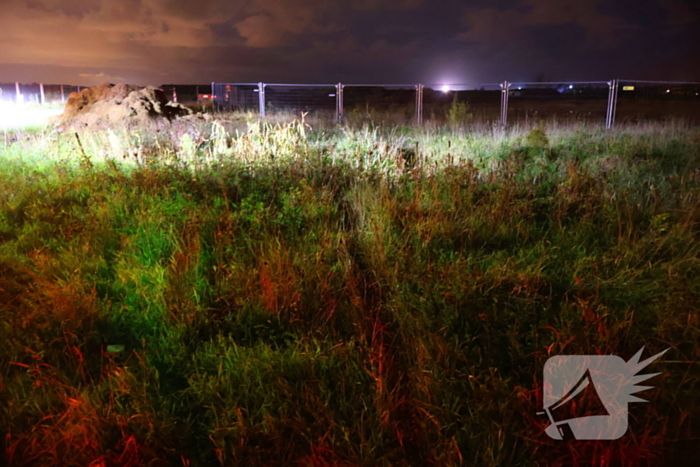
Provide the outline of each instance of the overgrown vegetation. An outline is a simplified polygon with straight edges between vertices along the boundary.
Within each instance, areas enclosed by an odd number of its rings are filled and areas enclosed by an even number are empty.
[[[471,108],[468,102],[461,102],[457,100],[457,94],[455,91],[452,102],[449,108],[447,114],[447,120],[452,124],[462,125],[471,122],[473,119],[473,115],[471,112]]]
[[[80,134],[6,133],[0,143],[0,421],[4,442],[0,463],[13,466],[412,465],[594,465],[679,465],[691,463],[700,432],[699,304],[700,292],[700,135],[697,130],[670,126],[629,127],[612,131],[583,127],[498,130],[494,129],[379,127],[340,128],[294,123],[271,125],[229,119],[223,123],[179,126],[149,134],[113,131]],[[614,353],[628,359],[644,345],[646,356],[670,348],[644,396],[651,404],[631,404],[630,433],[616,442],[554,442],[543,433],[541,372],[549,355]]]

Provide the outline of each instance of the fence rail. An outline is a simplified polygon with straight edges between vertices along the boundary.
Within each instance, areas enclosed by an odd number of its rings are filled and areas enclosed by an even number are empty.
[[[314,112],[331,116],[340,121],[354,115],[372,116],[374,112],[388,112],[396,118],[421,124],[425,121],[484,121],[505,126],[509,120],[522,122],[558,119],[604,123],[606,128],[613,128],[618,120],[623,122],[682,118],[696,124],[700,123],[700,82],[673,82],[613,79],[609,81],[519,82],[463,84],[346,84],[212,83],[212,99],[220,109],[256,110],[262,116],[279,111],[291,111]]]
[[[328,83],[316,84],[282,83],[212,83],[208,85],[162,85],[173,101],[206,103],[211,99],[217,108],[253,111],[262,115],[280,112],[310,112],[340,121],[367,120],[423,124],[427,122],[485,122],[504,126],[512,122],[536,123],[543,120],[583,121],[604,124],[606,128],[613,128],[616,123],[651,121],[679,118],[696,125],[700,124],[700,82],[661,81],[615,79],[608,81],[522,82],[441,84],[366,84]],[[81,86],[43,84],[0,83],[0,101],[38,104],[65,103],[72,92],[81,91]]]
[[[30,104],[42,104],[65,103],[71,93],[78,92],[86,86],[81,86],[58,84],[48,84],[40,83],[26,84],[15,82],[17,83],[0,83],[0,101]]]

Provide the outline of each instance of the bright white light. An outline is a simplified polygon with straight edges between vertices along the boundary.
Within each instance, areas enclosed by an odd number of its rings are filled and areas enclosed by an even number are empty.
[[[62,113],[62,109],[29,108],[18,104],[6,102],[0,102],[0,130],[4,130],[14,128],[20,128],[48,124],[50,117],[57,115]]]
[[[573,85],[569,85],[569,89],[573,89],[574,86]]]
[[[450,89],[449,85],[443,85],[441,89],[443,91],[441,92],[447,93],[451,90]]]
[[[670,93],[671,92],[670,89],[666,89],[668,90],[665,92]]]

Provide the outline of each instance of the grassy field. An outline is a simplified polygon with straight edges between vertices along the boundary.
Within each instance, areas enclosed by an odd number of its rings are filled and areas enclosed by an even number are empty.
[[[338,127],[313,121],[258,124],[246,115],[137,131],[53,132],[47,129],[0,133],[0,428],[4,441],[0,464],[14,466],[232,466],[294,465],[303,466],[565,466],[691,465],[700,439],[700,130],[673,124],[623,127],[612,131],[583,126],[498,129],[453,126],[400,127],[365,125]],[[651,402],[630,404],[630,430],[621,440],[557,442],[545,436],[542,409],[542,368],[549,355],[614,353],[628,360],[644,345],[644,357],[672,348],[646,372],[662,372],[640,396]]]

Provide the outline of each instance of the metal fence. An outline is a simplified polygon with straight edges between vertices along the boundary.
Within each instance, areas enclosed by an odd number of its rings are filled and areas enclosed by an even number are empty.
[[[30,104],[42,104],[65,103],[69,96],[73,92],[78,92],[85,87],[71,85],[35,83],[31,84],[13,83],[0,83],[0,101]]]
[[[698,123],[700,122],[700,83],[684,82],[668,82],[629,80],[617,80],[616,90],[617,94],[616,108],[616,117],[619,121],[632,122],[664,119],[669,115]]]
[[[163,89],[177,101],[207,101],[210,97],[219,109],[253,111],[263,115],[284,112],[306,112],[342,121],[371,120],[377,122],[385,120],[396,123],[453,122],[484,122],[494,124],[522,123],[527,124],[550,120],[594,123],[598,122],[610,128],[619,123],[680,119],[700,125],[700,82],[674,82],[613,79],[608,81],[540,82],[514,82],[471,84],[354,84],[216,83],[210,85],[164,85]],[[36,104],[65,103],[71,93],[82,90],[80,85],[0,83],[0,101]]]
[[[545,120],[600,123],[611,129],[618,122],[656,121],[670,119],[681,119],[700,125],[700,83],[684,82],[663,82],[615,79],[610,81],[547,82],[506,82],[501,83],[432,85],[416,84],[393,85],[373,84],[289,84],[267,83],[212,83],[212,98],[219,109],[257,111],[262,116],[277,112],[310,112],[327,115],[340,121],[355,118],[385,116],[396,122],[403,120],[420,124],[427,121],[485,122],[503,125],[510,123],[533,123]]]

